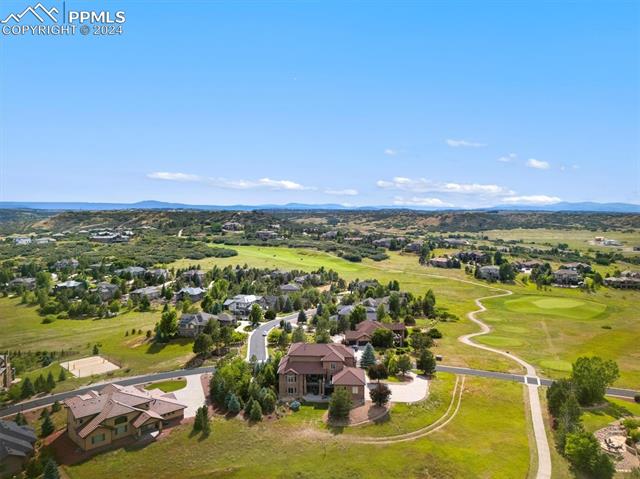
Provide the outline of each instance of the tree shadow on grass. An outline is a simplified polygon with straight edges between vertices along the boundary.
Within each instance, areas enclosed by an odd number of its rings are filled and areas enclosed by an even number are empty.
[[[192,340],[188,338],[179,338],[166,342],[161,342],[155,341],[150,344],[145,352],[147,354],[157,354],[164,350],[167,346],[172,345],[178,345],[183,346],[192,342]]]
[[[596,408],[590,409],[589,407],[588,411],[592,414],[599,416],[609,415],[617,419],[628,416],[632,416],[634,414],[624,406],[607,401],[601,406]]]

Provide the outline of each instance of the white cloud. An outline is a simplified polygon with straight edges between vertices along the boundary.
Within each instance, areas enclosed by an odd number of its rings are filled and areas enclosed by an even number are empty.
[[[424,178],[413,179],[404,177],[395,177],[391,180],[380,180],[375,183],[379,188],[418,192],[432,192],[466,194],[501,195],[514,193],[507,188],[493,184],[486,184],[470,183],[470,184],[450,182],[444,183],[431,181]]]
[[[498,158],[499,163],[500,162],[504,162],[505,163],[510,162],[517,158],[517,155],[514,153],[509,153],[508,155],[502,156]]]
[[[358,190],[354,189],[336,189],[328,188],[324,190],[324,193],[329,195],[346,196],[354,196],[358,195]]]
[[[539,195],[528,195],[523,196],[513,196],[505,198],[502,200],[504,203],[515,204],[520,203],[525,204],[546,205],[560,202],[562,200],[560,198],[555,196]]]
[[[488,146],[482,143],[464,140],[456,139],[445,139],[448,146],[456,148],[459,147],[478,148]]]
[[[181,173],[177,172],[152,172],[147,175],[148,178],[162,180],[170,181],[191,182],[196,182],[201,181],[204,179],[197,175]]]
[[[438,198],[432,197],[420,197],[416,196],[406,199],[402,197],[398,196],[394,198],[394,204],[400,206],[418,206],[441,207],[452,207],[453,205],[442,200]]]
[[[398,154],[398,150],[390,148],[386,148],[384,151],[384,154],[390,156],[395,156]]]
[[[531,159],[527,160],[526,165],[531,168],[537,169],[541,169],[545,170],[550,168],[550,164],[548,162],[531,158]]]
[[[264,188],[272,190],[287,190],[291,191],[312,190],[317,188],[305,186],[290,180],[276,180],[269,178],[263,178],[256,180],[248,180],[240,179],[234,180],[223,178],[204,177],[198,175],[175,172],[152,172],[147,175],[148,178],[160,180],[183,182],[196,182],[219,188],[234,189],[247,189]]]

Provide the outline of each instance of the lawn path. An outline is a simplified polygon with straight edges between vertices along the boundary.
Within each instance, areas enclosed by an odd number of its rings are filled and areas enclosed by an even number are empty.
[[[498,292],[497,294],[481,297],[474,300],[479,309],[467,313],[467,318],[480,327],[480,331],[458,337],[459,341],[467,345],[505,356],[522,366],[526,371],[527,377],[525,381],[529,396],[529,402],[538,458],[538,463],[536,479],[550,479],[552,470],[551,457],[538,391],[540,380],[534,367],[520,358],[510,353],[474,342],[473,338],[490,333],[492,328],[475,316],[488,310],[481,301],[488,299],[512,295],[513,291],[474,281],[435,274],[427,273],[411,272],[415,275],[452,280],[486,288]]]

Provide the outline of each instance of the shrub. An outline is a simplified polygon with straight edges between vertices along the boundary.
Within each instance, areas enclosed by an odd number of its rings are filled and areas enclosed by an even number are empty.
[[[378,383],[370,392],[370,397],[373,403],[377,406],[383,406],[388,403],[389,399],[391,395],[391,391],[387,385],[383,383]]]
[[[299,401],[292,401],[289,406],[290,409],[295,412],[299,411],[301,404]]]
[[[252,422],[256,422],[261,420],[262,418],[262,410],[260,405],[258,401],[254,400],[251,400],[252,404],[250,409],[249,412],[249,418]]]
[[[435,339],[439,339],[443,337],[442,333],[436,328],[431,328],[427,333],[431,338]]]

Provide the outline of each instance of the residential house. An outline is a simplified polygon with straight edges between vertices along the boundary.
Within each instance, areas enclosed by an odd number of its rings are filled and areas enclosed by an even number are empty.
[[[17,245],[28,245],[32,243],[32,239],[28,237],[17,237],[19,238],[14,238],[14,244]]]
[[[446,257],[436,257],[438,258],[433,258],[429,260],[429,265],[434,267],[443,268],[453,268],[454,263],[450,258]],[[459,264],[456,260],[455,265],[456,263],[459,267]]]
[[[45,245],[49,244],[54,243],[57,241],[53,238],[49,237],[41,237],[43,238],[38,238],[34,240],[35,244],[40,245]]]
[[[604,284],[609,287],[625,289],[640,289],[640,273],[638,272],[625,271],[618,277],[609,277],[604,279]]]
[[[214,315],[204,312],[199,312],[194,314],[186,313],[181,315],[178,325],[178,335],[182,337],[190,337],[194,338],[203,332],[209,321],[215,318]]]
[[[76,292],[84,288],[84,283],[79,281],[73,280],[68,280],[63,282],[57,283],[54,288],[56,292],[65,290],[70,291]]]
[[[476,250],[470,251],[462,251],[458,252],[455,256],[462,262],[467,263],[486,264],[491,262],[491,256],[487,253],[482,251]]]
[[[27,290],[34,290],[36,286],[36,279],[28,277],[19,277],[13,279],[9,281],[8,285],[10,290],[18,290],[22,289]]]
[[[356,329],[347,331],[345,333],[345,341],[351,345],[364,345],[370,342],[375,331],[379,329],[387,329],[393,332],[395,345],[403,346],[406,335],[406,326],[402,323],[385,323],[368,319],[357,324]]]
[[[591,272],[591,267],[589,264],[580,262],[570,262],[572,263],[567,263],[563,265],[562,265],[561,269],[576,271],[583,274],[586,273]]]
[[[79,261],[76,259],[61,259],[63,260],[56,261],[54,264],[54,268],[57,270],[74,270],[78,268],[79,266]]]
[[[491,281],[495,281],[499,280],[500,275],[499,274],[499,266],[488,265],[487,266],[483,266],[478,269],[478,276],[482,279]]]
[[[268,230],[261,230],[256,232],[256,237],[259,239],[264,241],[272,239],[275,239],[279,236],[276,232]]]
[[[149,287],[140,288],[130,292],[129,294],[131,298],[135,299],[140,300],[145,297],[150,301],[159,298],[162,292],[162,288],[158,286],[147,286]]]
[[[244,226],[241,223],[231,221],[223,223],[222,228],[225,231],[238,231],[243,230]]]
[[[517,269],[522,272],[525,273],[530,273],[534,268],[542,266],[544,264],[540,261],[536,260],[531,260],[529,261],[521,261],[517,263],[516,264]]]
[[[127,242],[131,239],[128,235],[117,232],[99,232],[89,237],[90,240],[95,242],[102,243],[110,244],[117,243],[123,243]]]
[[[579,285],[582,281],[582,275],[578,271],[570,269],[560,269],[554,272],[553,271],[554,282],[555,284],[564,286]]]
[[[291,293],[300,291],[302,289],[300,285],[295,283],[288,283],[290,284],[285,284],[280,286],[279,288],[282,293]]]
[[[467,246],[470,244],[469,241],[463,239],[451,238],[445,238],[441,241],[448,247],[452,247]]]
[[[176,293],[176,298],[179,300],[183,300],[187,298],[192,302],[196,302],[202,300],[207,290],[203,288],[199,287],[185,287]]]
[[[136,266],[130,266],[128,267],[116,270],[115,273],[120,276],[126,275],[134,278],[139,277],[143,277],[147,271],[144,267]]]
[[[145,434],[160,432],[166,426],[179,423],[183,419],[186,406],[178,402],[172,393],[164,394],[158,388],[148,391],[129,386],[122,386],[110,384],[98,391],[94,390],[65,400],[64,404],[67,409],[67,433],[70,438],[83,452],[110,445],[125,438],[134,439]]]
[[[415,241],[408,244],[404,247],[404,251],[406,252],[415,253],[420,253],[422,249],[424,242],[422,241]]]
[[[366,378],[363,370],[356,367],[356,359],[352,349],[342,344],[333,344],[295,343],[290,346],[287,354],[281,359],[278,369],[279,391],[279,399],[286,400],[320,397],[325,397],[329,395],[337,388],[344,388],[351,392],[354,405],[363,404],[365,400]]]
[[[154,269],[148,269],[146,272],[145,276],[151,279],[163,281],[167,281],[169,278],[169,271],[165,269],[160,268],[156,268]]]
[[[206,275],[204,271],[196,269],[191,269],[193,270],[188,270],[181,273],[180,277],[184,280],[188,282],[197,286],[204,286],[206,281],[205,277]]]
[[[379,239],[372,241],[372,244],[377,247],[390,248],[390,247],[392,243],[392,239],[390,238],[381,238],[383,239]]]
[[[8,355],[0,355],[0,390],[4,389],[8,389],[11,385],[13,380],[13,371],[9,359]]]
[[[341,319],[346,317],[348,319],[354,309],[355,309],[356,305],[347,305],[340,307],[337,311],[337,318]],[[377,320],[377,307],[371,306],[367,306],[363,304],[362,306],[365,308],[366,314],[366,319],[371,320]]]
[[[113,299],[119,290],[119,286],[118,285],[106,282],[101,282],[96,285],[96,292],[100,298],[104,302],[109,301]]]
[[[0,476],[5,477],[12,477],[19,474],[34,451],[34,445],[37,439],[34,429],[28,426],[21,426],[12,421],[0,420]]]
[[[320,238],[324,240],[331,240],[336,239],[338,235],[338,231],[336,230],[331,230],[320,235]]]
[[[261,296],[240,294],[226,300],[223,304],[223,306],[236,316],[241,317],[247,317],[249,314],[254,304],[258,304],[262,309],[266,308],[266,300]]]

